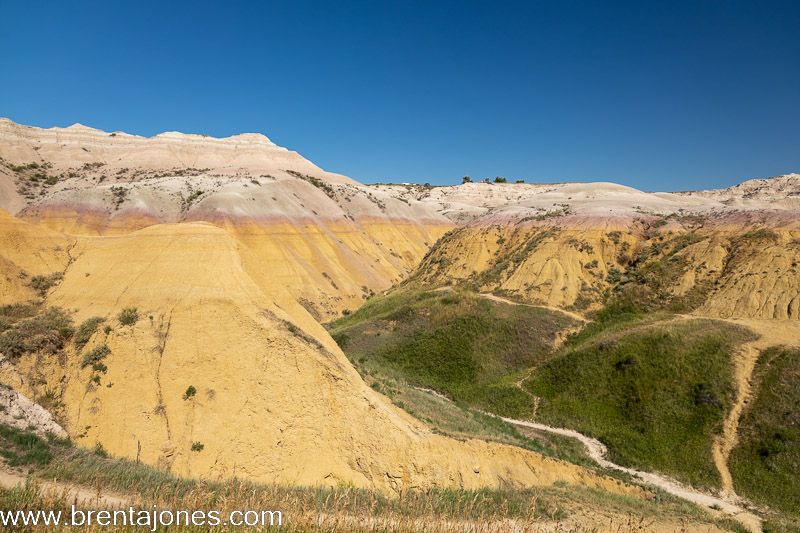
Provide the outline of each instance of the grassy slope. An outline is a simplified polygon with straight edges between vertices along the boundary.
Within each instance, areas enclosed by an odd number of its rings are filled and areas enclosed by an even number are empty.
[[[720,321],[692,320],[655,323],[628,322],[627,327],[617,324],[606,329],[594,327],[594,332],[579,335],[563,349],[559,356],[544,364],[525,385],[531,392],[542,398],[537,418],[550,424],[578,429],[603,441],[616,461],[646,469],[655,468],[700,486],[718,487],[719,478],[711,457],[712,438],[721,428],[722,420],[734,397],[731,357],[738,344],[751,337],[745,330]]]
[[[47,451],[24,462],[33,478],[52,479],[89,487],[101,494],[111,492],[138,500],[137,509],[151,509],[154,504],[160,509],[215,509],[226,513],[232,510],[269,509],[282,511],[286,525],[280,531],[339,531],[416,530],[423,523],[433,531],[463,531],[468,525],[484,527],[497,524],[491,531],[507,530],[501,521],[509,519],[529,524],[541,523],[552,524],[577,512],[581,516],[614,514],[635,524],[650,523],[654,520],[668,520],[678,524],[690,519],[696,524],[712,524],[734,531],[742,529],[729,520],[715,521],[700,508],[665,495],[653,500],[638,499],[570,485],[520,490],[481,490],[475,491],[440,489],[407,492],[393,499],[367,490],[348,488],[311,488],[262,485],[235,480],[223,482],[203,482],[179,478],[161,470],[131,461],[107,457],[71,446],[69,442],[44,439],[0,425],[0,431],[21,451],[29,447]],[[53,495],[40,495],[34,485],[16,489],[0,489],[0,509],[21,510],[55,509],[68,510],[71,502]],[[102,528],[95,531],[119,531],[123,528]],[[326,516],[322,527],[318,526],[319,516]],[[358,528],[359,522],[373,525]],[[234,531],[228,527],[220,531]]]
[[[800,528],[800,412],[797,407],[800,403],[800,349],[770,348],[761,355],[754,373],[754,398],[746,409],[739,426],[739,443],[731,455],[730,466],[737,492],[759,503],[764,504],[790,515],[795,527]]]
[[[532,414],[531,398],[514,385],[522,370],[539,364],[551,355],[553,342],[557,332],[574,324],[572,320],[562,314],[538,308],[511,305],[490,301],[468,292],[404,291],[371,300],[354,314],[332,323],[330,329],[333,336],[355,364],[367,374],[402,379],[416,386],[432,388],[468,405],[508,416],[523,417]]]
[[[355,313],[327,325],[332,334],[364,378],[372,387],[389,397],[394,403],[439,432],[459,439],[480,438],[519,446],[590,467],[595,467],[580,443],[565,437],[523,433],[515,427],[482,413],[477,409],[523,416],[531,414],[531,398],[513,384],[525,374],[523,368],[551,356],[550,344],[557,330],[574,324],[568,317],[545,310],[488,301],[469,292],[397,291],[387,295],[373,298]],[[448,401],[416,388],[425,387],[445,393],[455,401]],[[447,362],[451,359],[469,366],[470,372],[452,371],[454,365]]]

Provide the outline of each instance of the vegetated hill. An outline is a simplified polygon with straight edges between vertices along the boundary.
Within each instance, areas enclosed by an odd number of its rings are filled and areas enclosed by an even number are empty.
[[[797,409],[800,399],[800,350],[794,348],[774,347],[762,352],[754,372],[752,398],[746,408],[740,423],[738,443],[731,456],[731,470],[736,488],[739,493],[784,515],[775,518],[774,530],[800,528],[800,423],[800,414]]]
[[[528,306],[517,306],[490,300],[465,291],[406,291],[400,290],[370,300],[356,312],[328,325],[333,337],[355,365],[369,375],[405,380],[412,385],[436,390],[459,402],[507,416],[521,417],[530,415],[533,407],[530,398],[515,383],[520,372],[540,363],[552,354],[556,340],[560,333],[576,325],[576,321],[560,312]]]
[[[734,399],[733,355],[740,344],[755,337],[743,329],[723,322],[706,320],[684,320],[642,324],[581,338],[569,343],[559,355],[536,370],[524,386],[541,400],[536,415],[538,420],[558,426],[575,428],[604,442],[615,459],[621,463],[668,473],[698,486],[719,487],[719,475],[712,458],[712,447],[715,436],[721,432],[722,422]]]
[[[402,290],[372,299],[358,311],[329,325],[333,337],[363,375],[410,412],[449,432],[453,430],[451,421],[431,413],[423,398],[408,392],[409,386],[431,389],[448,396],[460,405],[520,419],[533,419],[560,427],[575,428],[606,443],[615,461],[638,468],[662,471],[698,486],[719,488],[719,475],[712,458],[712,446],[736,394],[734,382],[734,357],[740,344],[756,337],[744,328],[721,321],[683,319],[668,312],[682,303],[677,300],[662,302],[646,286],[631,284],[620,289],[593,321],[571,337],[557,352],[553,345],[560,332],[574,330],[576,322],[558,311],[493,301],[466,291],[432,291]],[[480,435],[488,431],[461,422],[462,426]],[[687,453],[675,454],[677,446]]]

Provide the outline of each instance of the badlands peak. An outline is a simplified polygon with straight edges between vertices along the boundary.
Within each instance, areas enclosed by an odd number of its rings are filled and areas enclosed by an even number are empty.
[[[171,139],[187,141],[197,141],[207,143],[241,143],[262,144],[282,150],[288,150],[275,144],[265,135],[258,133],[246,133],[238,134],[223,138],[219,138],[203,134],[191,134],[173,131],[157,134],[152,138],[163,139]]]
[[[170,131],[150,137],[144,137],[121,132],[108,132],[76,123],[68,127],[42,128],[18,124],[3,117],[0,121],[0,157],[12,165],[46,164],[57,173],[74,173],[86,165],[102,165],[105,175],[111,175],[123,170],[132,169],[147,171],[173,171],[177,169],[203,169],[207,174],[226,175],[260,175],[287,176],[286,171],[293,171],[333,183],[356,183],[350,178],[323,170],[296,152],[277,145],[264,135],[257,133],[243,133],[224,138]]]
[[[0,125],[7,127],[13,127],[34,130],[69,132],[85,132],[114,137],[118,136],[141,139],[173,139],[203,141],[212,143],[216,142],[235,143],[245,142],[273,146],[283,149],[271,141],[267,136],[260,133],[244,133],[236,134],[226,137],[216,137],[205,134],[197,134],[174,131],[163,132],[149,137],[132,134],[122,131],[107,132],[101,129],[91,127],[78,122],[65,127],[54,126],[49,128],[21,125],[6,117],[0,117]]]

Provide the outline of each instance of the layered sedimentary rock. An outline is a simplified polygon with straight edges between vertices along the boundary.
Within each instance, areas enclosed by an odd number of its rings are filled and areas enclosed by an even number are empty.
[[[99,443],[112,453],[164,466],[178,473],[213,478],[237,477],[302,484],[351,484],[385,490],[437,486],[498,486],[502,483],[533,485],[563,480],[615,489],[618,485],[571,466],[526,451],[477,441],[457,442],[434,434],[364,384],[320,323],[358,306],[371,294],[407,280],[435,287],[466,282],[480,290],[506,292],[525,301],[581,310],[597,307],[623,276],[632,275],[640,256],[672,262],[655,289],[679,296],[703,289],[705,314],[712,316],[798,318],[798,225],[789,183],[731,202],[737,193],[653,194],[613,184],[469,184],[456,187],[366,186],[324,170],[257,134],[220,139],[174,133],[145,138],[78,127],[44,130],[0,120],[0,208],[0,256],[0,305],[35,299],[66,309],[78,325],[93,316],[104,320],[85,346],[68,346],[64,359],[32,354],[0,364],[0,381],[32,398],[57,398],[60,421],[76,441],[89,447]],[[135,308],[139,319],[129,325],[119,321],[121,311]]]
[[[198,221],[210,222],[226,229],[241,244],[243,261],[258,283],[279,283],[305,304],[317,318],[326,319],[358,306],[371,292],[384,290],[407,275],[441,234],[453,227],[452,222],[428,206],[364,186],[344,176],[323,171],[296,153],[277,146],[261,134],[243,134],[220,140],[205,136],[168,133],[149,138],[106,132],[81,126],[45,129],[27,127],[2,119],[0,125],[0,206],[26,220],[35,221],[52,230],[74,234],[99,235],[123,234],[156,224]]]
[[[787,176],[772,183],[757,179],[758,194],[727,201],[737,188],[693,194],[646,193],[627,187],[604,183],[540,185],[470,184],[456,187],[450,196],[447,190],[417,190],[416,199],[437,206],[452,219],[466,221],[439,240],[412,275],[412,280],[431,287],[461,282],[481,291],[501,291],[527,302],[580,310],[597,308],[607,299],[610,290],[628,277],[639,276],[658,285],[657,290],[678,296],[702,290],[702,312],[709,317],[800,319],[800,214],[791,201],[784,202],[796,177]],[[634,268],[658,260],[659,272],[649,267],[643,275]]]

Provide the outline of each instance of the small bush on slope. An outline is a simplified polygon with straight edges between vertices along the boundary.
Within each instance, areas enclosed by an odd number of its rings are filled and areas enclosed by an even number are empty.
[[[13,360],[27,354],[38,353],[48,355],[56,355],[62,352],[66,342],[73,334],[73,325],[71,317],[62,309],[58,307],[45,308],[31,304],[23,304],[12,306],[3,306],[0,310],[0,353]]]
[[[542,398],[537,416],[541,420],[554,425],[574,428],[598,438],[607,445],[615,461],[641,468],[661,470],[699,486],[718,486],[719,478],[711,457],[712,437],[718,433],[734,394],[731,358],[738,344],[752,338],[747,331],[720,321],[694,320],[667,324],[640,325],[631,329],[593,337],[575,346],[567,347],[560,355],[540,367],[526,384],[529,391]]]
[[[537,308],[493,302],[468,292],[426,292],[404,291],[373,299],[355,313],[333,323],[331,327],[332,335],[356,365],[372,375],[380,375],[403,380],[415,385],[434,389],[471,406],[510,416],[527,416],[533,411],[530,397],[514,385],[519,373],[547,358],[552,353],[552,343],[557,332],[575,323],[571,319],[559,313]]]
[[[765,350],[758,361],[754,373],[753,397],[746,409],[740,422],[738,433],[739,444],[732,452],[730,466],[737,492],[759,503],[765,504],[792,515],[796,527],[800,528],[800,407],[800,349],[776,348]]]
[[[135,325],[139,318],[138,312],[136,308],[125,308],[120,312],[118,316],[118,320],[122,325],[126,326],[130,326]]]
[[[73,341],[77,350],[80,351],[88,342],[96,331],[98,326],[105,320],[100,317],[91,317],[83,322],[76,331],[73,337]]]

